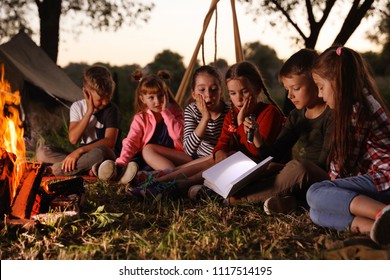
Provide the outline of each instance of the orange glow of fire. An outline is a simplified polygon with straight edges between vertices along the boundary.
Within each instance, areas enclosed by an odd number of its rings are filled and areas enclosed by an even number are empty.
[[[11,188],[10,192],[11,194],[11,202],[15,195],[16,191],[27,165],[26,158],[26,149],[24,139],[24,131],[22,123],[20,119],[18,107],[20,106],[21,99],[19,91],[12,93],[10,84],[4,79],[4,65],[1,65],[0,94],[0,132],[2,136],[0,139],[0,146],[8,152],[16,155],[13,170],[12,177],[8,178]]]

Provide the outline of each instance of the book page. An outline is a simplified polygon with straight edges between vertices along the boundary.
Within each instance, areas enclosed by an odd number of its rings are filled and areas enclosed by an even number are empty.
[[[270,156],[269,156],[261,162],[249,170],[247,171],[238,178],[236,180],[232,181],[229,187],[229,193],[226,195],[231,195],[233,194],[250,183],[255,182],[257,178],[258,180],[264,174],[263,172],[266,168],[268,164],[274,158]]]
[[[203,178],[208,181],[210,186],[208,186],[216,192],[225,197],[230,190],[229,185],[243,174],[256,166],[256,163],[251,159],[241,152],[237,152],[224,160],[216,164],[202,173]],[[218,189],[213,189],[212,185],[213,185]]]

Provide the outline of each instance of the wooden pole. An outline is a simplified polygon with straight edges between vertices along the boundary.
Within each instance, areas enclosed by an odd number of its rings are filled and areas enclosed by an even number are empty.
[[[214,11],[219,1],[220,0],[212,0],[209,10],[204,20],[203,29],[191,59],[188,67],[187,68],[183,77],[177,93],[176,94],[176,101],[180,104],[182,104],[184,98],[185,92],[189,83],[190,77],[195,66],[200,47],[201,47],[203,40]]]

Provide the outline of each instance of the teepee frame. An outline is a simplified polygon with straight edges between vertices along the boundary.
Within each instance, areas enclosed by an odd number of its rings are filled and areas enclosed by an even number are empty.
[[[185,94],[187,88],[190,80],[190,77],[194,69],[198,54],[200,48],[203,43],[205,34],[213,14],[216,10],[219,0],[212,0],[209,10],[204,20],[203,27],[201,34],[192,56],[189,64],[184,75],[176,95],[176,99],[179,104],[182,104]],[[231,4],[232,13],[233,19],[233,25],[235,48],[236,62],[240,62],[244,60],[241,43],[235,6],[235,0],[230,0]]]

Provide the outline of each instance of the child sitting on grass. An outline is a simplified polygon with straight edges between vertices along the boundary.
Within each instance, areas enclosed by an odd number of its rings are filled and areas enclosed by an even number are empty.
[[[70,121],[68,134],[70,142],[75,145],[79,142],[81,142],[80,146],[71,152],[48,146],[41,146],[37,148],[36,155],[36,159],[39,161],[53,164],[51,168],[54,175],[72,175],[87,174],[95,164],[99,164],[106,159],[115,159],[120,152],[121,148],[121,132],[120,128],[121,116],[119,109],[115,104],[111,103],[111,99],[115,88],[115,83],[112,78],[110,71],[104,66],[95,65],[88,68],[84,71],[83,80],[83,91],[84,99],[75,102],[71,105],[70,112]]]
[[[167,148],[173,155],[178,151],[183,155],[183,145],[182,138],[184,126],[183,112],[180,106],[177,104],[171,91],[163,79],[170,79],[170,74],[162,70],[156,75],[150,75],[142,78],[142,71],[137,71],[133,76],[135,80],[140,80],[135,93],[135,115],[131,123],[127,137],[122,142],[122,150],[119,157],[115,161],[111,160],[104,161],[98,168],[98,178],[104,181],[114,181],[125,184],[131,181],[137,173],[140,165],[145,165],[158,166],[164,170],[167,163],[169,168],[186,162],[178,156],[169,159],[164,158],[162,163],[160,158],[151,159],[147,158],[145,162],[141,154],[148,145],[157,145],[162,149]]]
[[[231,103],[231,108],[229,113],[225,117],[221,135],[213,151],[213,157],[206,161],[181,168],[176,171],[161,177],[154,179],[129,190],[129,194],[139,197],[155,197],[161,194],[175,191],[176,193],[186,197],[191,186],[203,183],[202,171],[210,167],[216,163],[224,159],[236,151],[241,151],[253,158],[262,158],[259,149],[264,142],[269,144],[273,143],[281,128],[284,117],[281,111],[271,97],[266,87],[260,72],[254,64],[247,62],[242,62],[234,65],[229,68],[226,74],[225,79]],[[246,136],[249,129],[255,129],[253,142],[248,142]],[[267,98],[268,103],[258,100],[259,96]],[[250,113],[255,115],[255,121],[249,118]]]
[[[255,183],[250,185],[227,200],[232,204],[247,202],[264,202],[264,209],[267,214],[274,213],[281,213],[286,214],[297,208],[297,200],[306,207],[306,192],[310,185],[316,182],[328,179],[327,170],[327,158],[329,151],[329,140],[333,117],[332,111],[318,95],[318,91],[311,74],[311,68],[318,55],[316,51],[308,49],[302,49],[290,57],[283,65],[279,73],[279,80],[288,92],[288,97],[296,108],[291,111],[281,132],[273,145],[263,145],[261,149],[263,156],[269,155],[273,156],[275,161],[282,162],[285,156],[295,147],[294,159],[284,164],[271,163],[269,168],[280,169],[272,176],[260,179]]]
[[[329,48],[322,53],[316,61],[313,67],[313,78],[319,90],[319,94],[334,112],[334,125],[330,142],[330,179],[313,184],[307,192],[307,201],[310,207],[310,218],[317,225],[337,230],[351,230],[352,232],[369,233],[373,241],[382,244],[390,244],[390,205],[386,207],[390,202],[390,123],[389,112],[380,96],[373,77],[365,60],[354,50],[340,46],[335,46]]]

